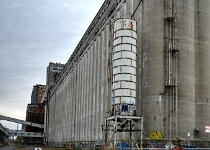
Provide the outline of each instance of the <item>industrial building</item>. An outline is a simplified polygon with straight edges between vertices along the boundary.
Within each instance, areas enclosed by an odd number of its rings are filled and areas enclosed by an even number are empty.
[[[41,100],[44,95],[46,89],[46,85],[36,84],[33,88],[31,96],[31,103],[27,105],[26,116],[26,121],[32,122],[35,123],[44,124],[44,105],[43,105]],[[34,127],[32,126],[26,126],[25,131],[28,132],[43,132],[43,129]]]
[[[162,141],[170,142],[177,138],[193,141],[198,139],[201,141],[210,141],[210,135],[207,129],[210,124],[210,22],[210,0],[105,0],[103,4],[81,39],[74,51],[67,62],[52,88],[47,88],[47,93],[45,127],[46,143],[53,144],[64,142],[92,142],[104,140],[103,133],[100,126],[105,124],[105,118],[113,115],[136,116],[143,117],[143,139],[164,140]],[[129,107],[132,103],[134,112],[123,113],[124,108]],[[126,140],[127,136],[123,134],[116,140]],[[47,77],[47,83],[56,77]]]
[[[59,63],[55,62],[57,63],[50,62],[48,67],[47,67],[46,82],[46,91],[56,84],[59,78],[61,73],[62,73],[64,66],[64,64]]]
[[[44,113],[45,111],[44,106],[42,102],[42,98],[44,95],[46,88],[46,86],[45,85],[37,84],[33,86],[33,88],[31,96],[31,103],[27,105],[26,114],[26,121],[39,124],[44,124]],[[45,129],[41,128],[27,125],[23,125],[25,132],[30,133],[43,133]],[[42,143],[43,142],[43,138],[37,137],[25,137],[25,143],[30,144],[38,143]]]
[[[41,102],[44,92],[45,94],[46,86],[45,85],[37,84],[33,86],[33,88],[31,96],[31,104],[41,104]]]

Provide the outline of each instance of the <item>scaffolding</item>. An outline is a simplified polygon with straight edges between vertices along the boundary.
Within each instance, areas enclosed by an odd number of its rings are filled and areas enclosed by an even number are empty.
[[[104,131],[105,143],[108,146],[112,145],[110,146],[116,147],[118,142],[128,142],[130,147],[138,147],[142,145],[143,135],[143,117],[131,116],[113,115],[115,116],[106,117],[105,120],[105,124],[106,125],[102,126],[102,131]],[[120,133],[125,132],[129,132],[129,138],[125,138],[121,139],[120,138],[118,135],[119,131]]]

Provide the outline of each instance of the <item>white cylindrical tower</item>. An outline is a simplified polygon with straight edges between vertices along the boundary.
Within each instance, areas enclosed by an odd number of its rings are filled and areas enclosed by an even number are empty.
[[[132,116],[136,115],[135,99],[136,97],[136,42],[137,38],[136,29],[136,21],[131,19],[118,19],[114,21],[114,32],[113,53],[113,75],[112,102],[114,113],[111,114],[115,114],[120,115]]]

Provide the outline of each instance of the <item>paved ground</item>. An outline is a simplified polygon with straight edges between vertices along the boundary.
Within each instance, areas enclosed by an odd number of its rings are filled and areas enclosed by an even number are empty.
[[[7,146],[1,147],[0,150],[15,150],[16,148],[16,146],[14,145],[9,145]]]
[[[42,146],[37,146],[39,145],[35,146],[31,146],[27,145],[29,146],[23,145],[18,145],[20,146],[12,145],[6,145],[8,146],[0,147],[0,150],[35,150],[35,148],[39,148]],[[39,150],[65,150],[65,148],[50,147],[49,148],[45,147],[43,147]]]
[[[8,146],[1,147],[0,150],[35,150],[35,147],[31,146],[20,146],[10,145],[6,145]],[[38,148],[37,146],[36,148]],[[41,149],[40,148],[40,150],[41,150]]]

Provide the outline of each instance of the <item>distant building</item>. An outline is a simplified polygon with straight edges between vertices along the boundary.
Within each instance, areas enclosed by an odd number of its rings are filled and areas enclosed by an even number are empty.
[[[46,91],[48,91],[51,87],[55,85],[59,78],[59,77],[63,70],[64,66],[64,64],[59,63],[55,62],[57,63],[50,62],[48,67],[47,68],[46,83]]]
[[[44,85],[38,84],[34,86],[33,87],[33,88],[31,96],[31,104],[41,104],[41,101],[46,89],[46,86]]]
[[[29,104],[27,105],[26,116],[26,121],[27,121],[40,124],[44,124],[44,106],[40,104]],[[35,127],[30,126],[26,126],[25,131],[28,132],[43,132],[43,129]]]
[[[44,124],[44,107],[41,103],[41,101],[46,89],[46,87],[45,85],[37,84],[33,86],[33,88],[31,96],[31,103],[27,105],[26,116],[26,121],[27,121],[40,124]],[[25,129],[25,131],[30,132],[43,132],[43,129],[38,128],[30,126],[26,126]]]

